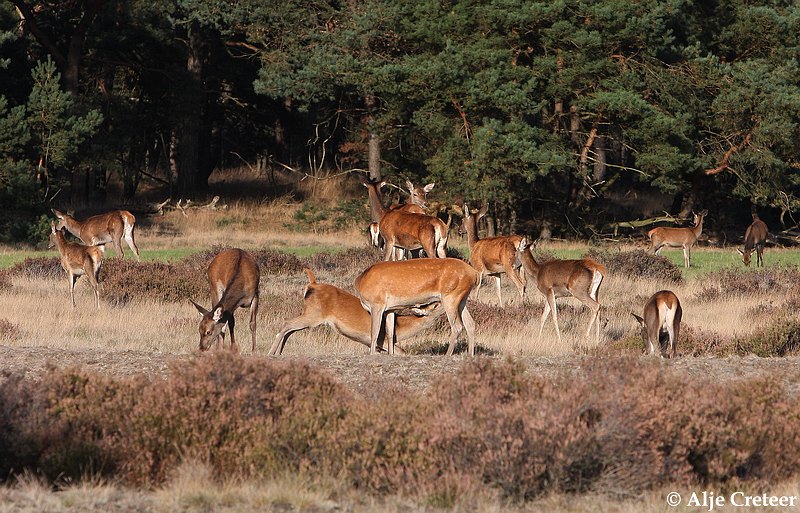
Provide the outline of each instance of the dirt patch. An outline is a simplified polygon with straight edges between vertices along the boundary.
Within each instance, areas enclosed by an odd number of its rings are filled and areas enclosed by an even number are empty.
[[[120,376],[143,374],[154,376],[167,376],[173,366],[194,358],[203,358],[202,354],[178,354],[137,351],[115,351],[91,349],[73,350],[42,347],[13,347],[0,345],[0,383],[11,374],[22,373],[27,379],[35,379],[48,369],[80,366],[104,373]],[[392,387],[427,392],[440,377],[457,372],[468,357],[418,356],[391,357],[384,355],[330,355],[322,357],[283,357],[311,363],[330,372],[338,380],[356,392],[372,396],[379,388]],[[772,358],[751,357],[720,358],[688,357],[661,361],[661,365],[668,366],[687,375],[687,379],[703,377],[721,381],[745,380],[765,375],[781,376],[790,394],[800,395],[800,357]],[[565,373],[579,376],[584,368],[598,358],[591,356],[563,356],[559,357],[524,357],[516,359],[525,365],[529,372],[548,378]],[[482,358],[508,358],[503,356],[483,356]]]

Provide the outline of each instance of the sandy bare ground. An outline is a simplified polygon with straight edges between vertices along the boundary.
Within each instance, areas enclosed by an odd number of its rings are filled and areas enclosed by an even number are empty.
[[[23,373],[28,379],[35,379],[49,368],[78,366],[118,376],[130,376],[142,373],[152,376],[168,376],[171,367],[194,358],[203,358],[203,354],[185,355],[142,351],[76,350],[41,347],[12,347],[0,345],[0,380],[13,373]],[[375,386],[383,383],[424,392],[442,376],[455,373],[469,358],[465,356],[448,357],[440,356],[413,356],[391,357],[384,355],[330,355],[309,357],[282,357],[282,359],[307,362],[326,370],[352,390],[370,395]],[[714,358],[704,357],[686,358],[663,360],[658,363],[685,374],[688,378],[709,378],[720,381],[745,380],[767,375],[780,376],[791,395],[800,395],[800,357],[772,358],[744,357]],[[578,375],[598,357],[592,356],[559,356],[555,357],[522,357],[518,358],[527,368],[529,372],[547,378],[565,373]],[[505,357],[485,357],[500,360]]]

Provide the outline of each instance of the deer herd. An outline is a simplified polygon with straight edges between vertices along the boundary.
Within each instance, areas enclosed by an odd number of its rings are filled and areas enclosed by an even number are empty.
[[[561,342],[556,299],[573,296],[592,311],[585,336],[600,341],[600,304],[598,293],[607,272],[603,264],[591,259],[537,261],[532,251],[537,244],[520,235],[479,238],[478,223],[488,212],[488,204],[473,210],[465,203],[452,209],[462,218],[459,233],[466,236],[470,252],[470,263],[445,255],[450,223],[428,214],[427,194],[435,187],[432,183],[419,188],[406,181],[409,197],[405,204],[385,207],[381,190],[386,182],[366,182],[372,221],[369,228],[371,243],[384,251],[384,261],[371,266],[358,276],[354,284],[357,296],[333,285],[318,283],[311,269],[305,269],[309,282],[305,289],[302,315],[285,321],[267,354],[280,356],[291,333],[325,324],[347,338],[368,346],[371,354],[382,350],[391,355],[404,352],[396,344],[433,325],[445,313],[451,332],[446,355],[452,355],[462,333],[466,333],[469,355],[475,355],[475,322],[466,305],[471,294],[476,298],[485,277],[495,278],[499,306],[503,307],[500,280],[504,274],[515,286],[522,300],[528,280],[532,280],[545,299],[538,337],[541,338],[548,316],[552,318],[557,337]],[[202,316],[199,324],[200,350],[223,345],[226,331],[230,330],[230,349],[239,352],[234,333],[236,308],[249,308],[252,351],[256,351],[256,338],[260,273],[255,257],[240,249],[225,249],[215,256],[207,270],[211,299],[210,310],[189,299]],[[106,243],[112,243],[119,258],[123,257],[122,242],[123,238],[139,261],[139,251],[134,239],[135,217],[126,210],[115,210],[80,221],[53,208],[57,222],[51,222],[50,247],[56,247],[70,284],[70,297],[75,308],[74,288],[78,277],[85,275],[95,294],[96,306],[100,307],[99,273]],[[645,303],[641,316],[631,313],[639,324],[646,354],[675,357],[682,316],[681,302],[671,290],[660,290]],[[700,237],[707,209],[695,214],[692,228],[657,227],[647,233],[652,253],[659,254],[663,248],[683,248],[685,267],[690,267],[691,249]],[[768,232],[766,224],[755,215],[744,236],[744,250],[739,249],[744,265],[749,265],[755,248],[758,266],[763,266],[763,251]],[[65,229],[83,243],[66,240]]]

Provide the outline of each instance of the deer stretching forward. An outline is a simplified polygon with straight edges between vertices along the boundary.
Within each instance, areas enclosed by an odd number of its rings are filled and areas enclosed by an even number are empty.
[[[256,328],[259,297],[259,283],[260,275],[258,266],[253,256],[240,249],[227,249],[217,254],[208,267],[207,274],[210,287],[212,307],[208,310],[190,299],[202,316],[199,326],[200,338],[199,347],[201,351],[207,350],[213,342],[224,342],[224,331],[226,326],[230,326],[230,349],[238,353],[234,332],[235,323],[234,312],[239,307],[249,307],[250,313],[249,323],[252,341],[252,350],[255,351],[256,343]]]
[[[768,233],[767,225],[754,213],[752,224],[746,230],[744,238],[744,250],[736,249],[742,257],[744,265],[749,267],[751,259],[751,253],[755,247],[757,255],[757,266],[763,266],[763,254],[764,246]]]
[[[66,240],[62,230],[56,228],[56,224],[51,221],[50,248],[56,246],[59,252],[61,264],[67,275],[70,285],[71,300],[73,308],[76,306],[74,294],[75,283],[82,274],[86,276],[95,293],[97,309],[100,307],[99,296],[99,274],[104,253],[104,245],[87,246]]]
[[[304,297],[303,312],[300,316],[287,320],[282,326],[268,354],[273,355],[280,355],[290,335],[294,332],[322,325],[328,325],[341,335],[370,347],[370,315],[362,306],[358,298],[339,288],[329,284],[318,283],[311,269],[304,269],[310,281],[305,290]],[[419,308],[410,309],[411,315],[397,315],[396,320],[396,340],[405,340],[432,324],[443,312],[438,302]],[[394,350],[402,352],[399,347]]]
[[[587,340],[591,333],[592,326],[596,325],[596,343],[600,341],[600,324],[599,313],[601,306],[598,300],[598,291],[606,273],[606,268],[601,264],[589,258],[578,260],[553,260],[539,264],[530,252],[533,246],[525,238],[520,244],[517,253],[518,259],[528,277],[534,280],[539,290],[545,297],[546,301],[540,325],[539,338],[541,338],[545,322],[551,313],[559,342],[561,338],[557,315],[556,298],[563,297],[574,297],[592,310],[592,315],[586,333]]]
[[[470,264],[480,273],[480,282],[475,293],[476,298],[482,285],[484,276],[493,276],[496,282],[499,305],[503,306],[501,291],[501,279],[500,275],[504,273],[510,278],[517,288],[521,299],[524,297],[525,281],[518,275],[515,270],[516,253],[524,237],[517,235],[501,236],[479,239],[478,232],[478,221],[485,216],[488,210],[488,205],[484,205],[479,211],[471,211],[465,202],[462,211],[462,223],[459,231],[462,235],[466,232],[469,247],[471,251]]]
[[[135,217],[129,212],[125,210],[116,210],[90,217],[83,221],[79,221],[70,215],[51,208],[58,221],[57,230],[64,228],[88,245],[94,245],[112,242],[119,258],[123,257],[121,242],[123,237],[139,261],[139,252],[134,239]]]
[[[641,333],[644,343],[644,351],[652,355],[658,354],[663,357],[664,349],[668,349],[670,358],[676,358],[676,348],[682,316],[682,310],[680,302],[675,294],[668,290],[662,290],[653,295],[644,306],[643,317],[632,313],[641,326]],[[662,349],[661,335],[665,331],[668,337],[666,347]]]
[[[701,212],[694,214],[694,226],[690,228],[656,227],[648,232],[648,237],[651,241],[651,249],[656,254],[660,254],[661,248],[666,247],[683,248],[684,258],[684,263],[686,268],[690,268],[690,255],[691,249],[701,234],[703,226],[704,217],[709,213],[706,209]]]
[[[385,315],[385,332],[389,354],[394,354],[395,336],[395,315],[397,310],[440,302],[448,318],[452,330],[447,355],[452,355],[461,332],[466,330],[469,346],[469,354],[474,355],[475,345],[474,322],[466,307],[469,294],[478,283],[479,275],[468,263],[452,258],[426,258],[403,261],[377,263],[366,270],[356,279],[355,286],[362,305],[371,314],[370,353],[375,354]]]

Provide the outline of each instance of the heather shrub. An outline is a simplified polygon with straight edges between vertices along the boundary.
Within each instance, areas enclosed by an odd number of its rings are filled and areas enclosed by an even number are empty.
[[[205,271],[179,263],[175,264],[158,262],[138,262],[128,259],[109,259],[104,262],[100,272],[100,282],[103,289],[103,298],[113,304],[123,305],[134,299],[145,299],[169,302],[182,302],[189,298],[208,298],[208,284]]]
[[[48,279],[60,279],[65,277],[65,273],[58,257],[37,257],[35,258],[28,258],[6,270],[7,276],[17,276],[29,278]]]
[[[315,270],[334,271],[338,273],[359,273],[374,264],[382,260],[382,254],[376,249],[371,246],[362,246],[364,247],[351,248],[341,252],[321,252],[307,258],[303,262],[304,266]]]
[[[258,265],[262,275],[283,275],[301,272],[305,266],[301,260],[294,255],[270,249],[265,248],[251,251],[250,252],[254,257]]]
[[[133,484],[160,485],[185,457],[207,463],[221,480],[298,473],[315,480],[332,476],[370,494],[399,493],[428,496],[435,504],[450,505],[459,494],[479,490],[522,501],[550,493],[599,491],[628,495],[664,486],[712,486],[727,487],[774,482],[794,476],[800,456],[800,412],[777,376],[743,380],[696,376],[688,380],[686,373],[653,359],[599,357],[586,360],[579,373],[561,372],[547,378],[529,375],[522,363],[471,358],[456,375],[444,377],[425,394],[390,388],[368,396],[352,396],[328,375],[303,364],[220,354],[198,358],[175,368],[165,380],[147,377],[116,379],[76,369],[49,372],[37,383],[14,375],[0,383],[0,476],[28,470],[51,478],[78,478],[88,472]]]
[[[786,318],[766,323],[755,332],[736,341],[736,352],[741,355],[753,354],[760,357],[785,356],[794,355],[800,353],[800,321],[794,318]]]
[[[7,290],[12,288],[11,276],[7,269],[0,272],[0,290]]]
[[[605,265],[609,273],[636,278],[653,279],[675,283],[681,283],[683,279],[680,269],[671,262],[668,258],[640,250],[617,252],[604,251],[592,249],[585,255]]]
[[[791,292],[800,288],[800,268],[795,266],[789,267],[782,267],[772,266],[745,272],[736,268],[729,268],[707,274],[702,279],[702,289],[697,296],[701,300],[712,301],[721,297],[732,295],[741,295],[770,294],[778,292]]]
[[[20,332],[18,327],[13,323],[5,319],[0,318],[0,341],[7,340],[12,340],[20,336]]]

